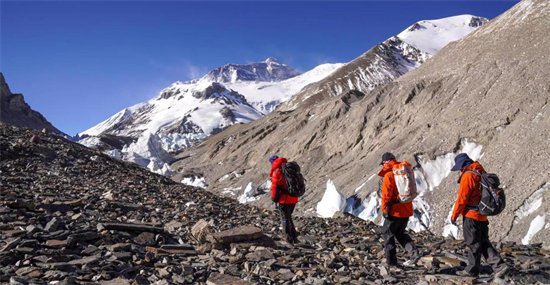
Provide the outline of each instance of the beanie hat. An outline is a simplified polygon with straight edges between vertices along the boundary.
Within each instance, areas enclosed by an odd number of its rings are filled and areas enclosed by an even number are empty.
[[[274,161],[279,158],[277,155],[274,155],[270,157],[269,160],[272,165]]]
[[[387,152],[382,155],[382,160],[381,165],[384,164],[385,161],[395,160],[395,157],[392,153],[388,152]]]

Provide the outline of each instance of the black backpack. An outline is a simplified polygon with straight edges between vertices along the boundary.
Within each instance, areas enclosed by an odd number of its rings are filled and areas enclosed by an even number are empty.
[[[305,180],[301,174],[299,165],[293,161],[291,162],[283,163],[281,166],[284,178],[286,182],[288,188],[285,194],[295,197],[301,197],[305,192]]]
[[[468,207],[469,210],[476,211],[483,215],[490,216],[494,216],[500,214],[504,209],[506,205],[506,199],[505,194],[503,189],[499,187],[500,183],[498,176],[495,174],[490,173],[490,174],[483,173],[483,174],[475,170],[467,170],[464,172],[470,172],[475,174],[481,177],[480,183],[481,197],[480,202],[481,203],[477,204],[472,200],[476,206],[472,206]]]

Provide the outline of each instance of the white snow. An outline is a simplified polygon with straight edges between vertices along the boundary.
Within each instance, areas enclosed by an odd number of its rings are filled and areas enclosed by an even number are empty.
[[[208,185],[206,182],[204,177],[200,177],[194,176],[192,177],[187,177],[182,180],[181,183],[187,185],[196,187],[203,188],[203,189],[208,187]]]
[[[363,209],[359,212],[360,213],[356,216],[364,220],[366,220],[374,222],[378,214],[379,209],[381,206],[381,200],[379,196],[378,198],[376,191],[370,194],[364,200],[362,205]]]
[[[120,151],[118,149],[114,149],[112,150],[104,151],[104,153],[118,160],[122,160],[122,156]]]
[[[258,200],[260,197],[257,196],[256,190],[253,186],[253,184],[251,181],[245,188],[243,194],[238,197],[238,201],[243,204],[254,201]]]
[[[332,218],[335,212],[342,211],[345,209],[346,203],[346,199],[336,188],[332,180],[328,180],[327,183],[326,190],[320,202],[317,204],[316,208],[317,216],[325,218]]]
[[[451,17],[435,20],[426,20],[418,22],[399,34],[398,37],[405,42],[414,46],[432,55],[434,55],[445,46],[451,42],[461,39],[478,28],[468,25],[474,16],[470,15],[460,15],[458,16]]]
[[[244,95],[249,103],[253,105],[259,111],[265,114],[269,113],[278,105],[283,102],[284,102],[297,93],[304,87],[309,84],[319,81],[332,73],[345,64],[339,63],[335,64],[322,64],[307,72],[292,78],[277,82],[257,82],[243,81],[231,83],[224,83],[225,86]]]
[[[539,189],[534,192],[531,196],[524,200],[523,204],[515,211],[514,225],[515,224],[519,223],[521,219],[527,217],[538,210],[542,206],[543,202],[543,195],[550,190],[550,183],[547,183]]]
[[[168,164],[174,160],[162,147],[159,137],[151,133],[147,133],[142,136],[135,142],[130,145],[123,148],[123,160],[133,162],[139,165],[147,168],[152,172],[167,176],[173,175],[173,171]]]
[[[544,228],[545,224],[546,213],[543,214],[538,216],[532,220],[529,229],[527,233],[522,240],[522,244],[527,245],[528,245],[533,238],[538,232]]]
[[[235,192],[240,190],[243,188],[241,187],[227,187],[229,188],[224,188],[222,192],[220,193],[225,194],[229,194],[233,196],[237,195],[236,194]]]
[[[185,148],[192,146],[194,142],[201,140],[207,137],[207,135],[202,133],[200,134],[188,133],[184,134],[176,133],[170,134],[159,134],[160,141],[162,145],[162,148],[168,152],[177,152]]]
[[[467,140],[463,140],[461,149],[457,154],[453,153],[448,153],[444,155],[436,157],[435,160],[430,160],[422,156],[419,156],[419,160],[422,170],[422,174],[415,172],[417,176],[417,184],[419,184],[418,177],[419,175],[425,179],[430,191],[432,191],[451,173],[451,169],[454,165],[454,158],[459,153],[466,153],[472,160],[477,161],[482,157],[482,152],[483,146],[477,144],[473,142],[468,142]]]
[[[458,239],[459,237],[459,228],[451,223],[451,219],[454,206],[455,205],[453,205],[450,210],[445,222],[446,223],[443,229],[443,236],[446,237],[453,237],[451,238]]]

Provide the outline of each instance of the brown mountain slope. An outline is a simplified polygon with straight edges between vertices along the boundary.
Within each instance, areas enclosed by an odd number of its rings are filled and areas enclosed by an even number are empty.
[[[0,73],[0,121],[17,126],[40,130],[45,129],[58,134],[64,134],[56,128],[40,113],[31,109],[29,105],[26,103],[22,94],[12,94],[6,82],[2,73]]]
[[[544,0],[525,0],[464,39],[449,45],[419,68],[384,86],[375,89],[364,96],[358,92],[351,92],[335,98],[328,99],[312,107],[301,107],[291,112],[275,112],[253,123],[235,126],[183,154],[175,166],[203,173],[207,178],[211,190],[220,192],[229,187],[244,186],[249,182],[259,185],[267,179],[269,166],[267,158],[274,153],[299,161],[308,180],[309,189],[297,211],[306,212],[320,201],[327,179],[333,179],[336,185],[347,197],[379,169],[380,155],[386,151],[392,151],[400,158],[413,162],[458,151],[463,138],[483,146],[482,163],[488,171],[498,173],[508,192],[508,205],[504,214],[491,219],[491,234],[498,239],[522,240],[535,216],[545,217],[550,208],[550,193],[542,192],[542,205],[525,217],[516,217],[516,212],[537,189],[550,180],[550,111],[547,105],[550,97],[550,4]],[[430,206],[429,211],[433,218],[430,229],[440,233],[457,194],[456,173],[445,178],[433,191],[427,191],[423,198]],[[550,225],[543,223],[543,229],[533,238],[532,242],[548,241]],[[377,179],[371,179],[359,193],[363,197],[376,189]],[[266,194],[256,203],[263,204],[270,203]]]

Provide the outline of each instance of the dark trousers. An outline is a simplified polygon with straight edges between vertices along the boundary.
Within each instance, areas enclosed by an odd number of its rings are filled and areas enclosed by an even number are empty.
[[[295,204],[278,204],[278,209],[281,219],[284,234],[287,241],[292,243],[297,242],[297,235],[295,227],[292,220],[292,214],[294,210],[295,206]]]
[[[494,248],[489,240],[488,233],[488,221],[478,221],[470,218],[464,217],[463,222],[465,244],[469,247],[468,258],[468,264],[465,270],[471,274],[479,274],[481,256],[483,255],[488,264],[490,264],[495,272],[502,270],[505,264],[498,253]]]
[[[386,261],[388,265],[397,265],[396,247],[395,238],[401,245],[409,254],[411,259],[418,257],[418,252],[414,243],[411,237],[405,232],[408,222],[409,218],[399,218],[390,216],[384,220],[383,229],[382,227],[385,244],[384,248],[386,255]]]

